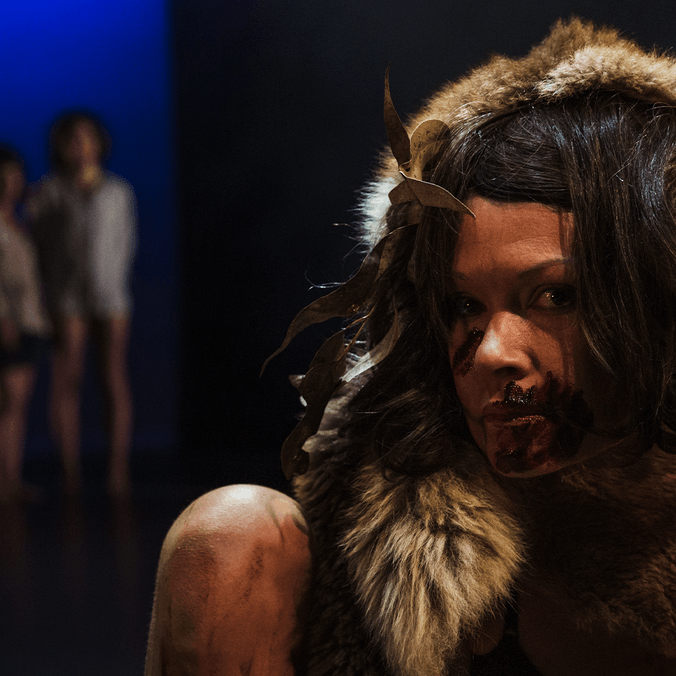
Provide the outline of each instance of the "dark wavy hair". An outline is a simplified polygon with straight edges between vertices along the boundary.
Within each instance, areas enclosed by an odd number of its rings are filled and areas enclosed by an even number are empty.
[[[531,104],[501,115],[474,119],[468,126],[451,129],[440,153],[428,163],[426,177],[464,200],[473,195],[503,202],[533,202],[574,214],[573,252],[580,329],[594,360],[622,389],[630,415],[629,424],[616,434],[637,433],[642,450],[656,443],[669,452],[676,450],[670,430],[676,430],[676,252],[675,195],[676,109],[667,105],[638,101],[609,91],[549,104]],[[351,403],[352,416],[345,431],[354,439],[363,439],[390,469],[409,474],[426,473],[455,462],[471,442],[453,383],[447,345],[454,318],[447,302],[447,269],[454,256],[460,217],[453,211],[425,207],[421,223],[402,239],[393,263],[374,291],[366,326],[371,345],[377,343],[391,323],[395,307],[404,327],[395,348],[378,366]],[[407,205],[395,205],[386,213],[389,232],[407,222]]]
[[[82,123],[89,124],[94,129],[101,151],[99,160],[104,161],[110,153],[112,143],[111,138],[101,119],[95,113],[85,110],[72,110],[63,113],[57,118],[50,129],[49,140],[49,155],[52,166],[58,172],[66,172],[68,168],[64,156],[65,147],[72,137],[76,127]]]

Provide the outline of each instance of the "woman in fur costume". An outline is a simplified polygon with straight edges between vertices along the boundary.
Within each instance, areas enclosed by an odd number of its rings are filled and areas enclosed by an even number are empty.
[[[385,114],[391,149],[364,199],[365,262],[353,279],[299,314],[284,344],[308,324],[333,316],[353,317],[347,336],[338,333],[322,347],[298,386],[307,404],[306,416],[283,447],[284,470],[295,476],[295,501],[266,488],[231,486],[203,496],[180,516],[168,535],[161,555],[146,674],[267,674],[436,676],[440,674],[647,675],[676,674],[676,459],[673,455],[676,406],[676,60],[641,50],[615,33],[574,20],[556,25],[549,37],[522,60],[496,58],[438,93],[408,125],[401,125],[387,92]]]

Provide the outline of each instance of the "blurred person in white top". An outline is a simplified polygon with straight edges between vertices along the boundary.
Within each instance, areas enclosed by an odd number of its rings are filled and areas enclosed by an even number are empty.
[[[132,401],[126,362],[132,304],[130,288],[131,269],[136,247],[136,202],[133,190],[127,182],[104,168],[103,162],[109,151],[110,139],[101,122],[89,113],[73,112],[62,115],[53,125],[50,138],[52,172],[39,183],[29,206],[45,285],[47,306],[54,325],[55,336],[52,365],[52,386],[50,399],[51,425],[62,456],[67,491],[78,491],[81,485],[80,440],[80,396],[88,337],[93,336],[96,345],[107,423],[109,460],[107,488],[111,494],[125,494],[129,488],[129,458],[132,424]]]

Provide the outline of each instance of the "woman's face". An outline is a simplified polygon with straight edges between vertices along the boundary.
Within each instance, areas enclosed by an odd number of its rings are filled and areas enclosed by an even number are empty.
[[[70,136],[65,143],[63,151],[63,158],[68,166],[75,169],[99,164],[101,160],[102,149],[99,138],[94,125],[86,120],[81,120],[74,125]]]
[[[551,472],[594,455],[617,442],[592,430],[612,429],[618,422],[616,388],[592,361],[577,324],[575,280],[570,252],[573,225],[571,214],[558,214],[540,204],[491,202],[474,196],[467,204],[477,217],[463,216],[450,282],[451,301],[457,320],[450,335],[449,354],[456,388],[472,436],[498,472],[512,476],[531,476]]]

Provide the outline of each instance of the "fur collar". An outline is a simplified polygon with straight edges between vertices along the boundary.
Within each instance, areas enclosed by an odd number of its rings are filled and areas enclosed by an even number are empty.
[[[310,631],[303,649],[307,662],[303,671],[314,676],[333,674],[439,676],[460,654],[463,640],[494,614],[500,613],[506,600],[516,592],[524,575],[537,590],[564,605],[579,627],[637,639],[647,650],[671,657],[676,655],[676,480],[676,459],[656,449],[637,461],[609,454],[567,473],[512,480],[497,476],[477,452],[470,452],[463,466],[444,470],[426,477],[386,477],[374,462],[357,467],[349,452],[333,454],[328,444],[323,451],[315,450],[310,471],[296,480],[297,496],[312,526],[315,570],[308,622]]]
[[[523,523],[529,539],[529,567],[536,579],[536,587],[565,607],[578,626],[589,631],[602,627],[611,635],[632,637],[650,652],[676,658],[676,518],[676,458],[655,448],[638,459],[619,453],[608,452],[583,465],[570,468],[569,473],[549,475],[509,483],[509,492],[529,521]]]
[[[514,516],[514,505],[488,474],[485,465],[477,463],[478,474],[463,478],[454,471],[443,471],[420,479],[400,478],[390,482],[374,464],[363,469],[355,484],[355,501],[346,511],[350,526],[343,535],[341,543],[357,598],[364,612],[368,629],[378,637],[388,662],[396,674],[429,675],[444,673],[444,666],[457,654],[463,636],[476,630],[487,614],[500,610],[509,593],[523,558],[521,530]]]

